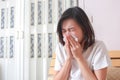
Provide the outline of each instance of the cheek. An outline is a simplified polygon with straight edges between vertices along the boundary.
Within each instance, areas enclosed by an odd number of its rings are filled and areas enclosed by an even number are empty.
[[[72,32],[70,33],[78,38],[78,42],[81,42],[83,38],[83,37],[82,33],[74,32]]]
[[[78,41],[81,42],[83,38],[83,34],[81,33],[77,33],[76,36],[78,37]]]

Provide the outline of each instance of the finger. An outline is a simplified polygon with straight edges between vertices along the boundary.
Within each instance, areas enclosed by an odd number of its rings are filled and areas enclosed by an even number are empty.
[[[66,45],[69,45],[69,42],[67,38],[66,39]]]
[[[71,45],[70,47],[71,53],[73,60],[74,58],[74,54],[71,52],[73,51],[73,47]]]
[[[70,43],[72,46],[73,47],[75,47],[77,45],[75,40],[70,36],[69,35],[68,39]]]
[[[68,57],[73,58],[72,51],[71,53],[70,45],[66,45],[66,52]]]

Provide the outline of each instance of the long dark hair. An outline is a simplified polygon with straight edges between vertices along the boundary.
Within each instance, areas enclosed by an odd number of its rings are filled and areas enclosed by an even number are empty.
[[[83,32],[84,37],[83,35],[84,46],[83,50],[85,50],[95,42],[95,36],[93,28],[86,14],[81,8],[77,7],[73,7],[68,9],[62,14],[62,15],[58,23],[57,28],[57,32],[59,40],[60,43],[64,45],[65,43],[63,40],[62,29],[62,25],[64,20],[68,19],[72,19],[76,21],[82,30]]]

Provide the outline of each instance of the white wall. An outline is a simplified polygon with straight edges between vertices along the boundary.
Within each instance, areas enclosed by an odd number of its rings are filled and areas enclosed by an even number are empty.
[[[82,6],[90,18],[91,20],[93,17],[93,22],[92,22],[94,30],[95,30],[96,38],[100,40],[103,40],[105,43],[109,51],[110,50],[120,50],[120,0],[82,0],[84,1],[84,5]]]

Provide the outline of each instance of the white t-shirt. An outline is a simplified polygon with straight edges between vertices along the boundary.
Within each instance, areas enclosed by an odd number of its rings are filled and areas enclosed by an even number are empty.
[[[110,61],[110,56],[109,58],[107,50],[103,42],[101,41],[95,41],[95,43],[86,50],[83,54],[83,56],[86,60],[90,69],[92,70],[96,70],[101,69],[107,67],[111,64]],[[55,51],[56,55],[56,58],[55,65],[54,69],[57,71],[61,71],[60,70],[62,67],[67,57],[67,54],[65,53],[65,49],[63,45],[60,43],[59,43],[56,48],[56,53]],[[73,59],[72,62],[72,68],[71,68],[69,80],[84,80],[84,79],[83,77],[79,66],[75,59]]]

